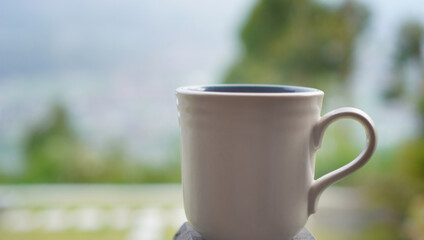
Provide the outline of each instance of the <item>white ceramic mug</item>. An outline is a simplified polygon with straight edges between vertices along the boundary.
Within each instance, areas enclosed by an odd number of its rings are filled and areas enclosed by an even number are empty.
[[[360,110],[352,108],[340,108],[319,117],[324,93],[316,89],[292,86],[266,85],[209,85],[202,86],[181,87],[177,89],[177,101],[181,134],[182,177],[185,213],[189,222],[206,240],[261,240],[290,239],[305,225],[309,215],[315,212],[318,199],[323,190],[331,184],[363,166],[370,158],[376,147],[376,133],[373,122],[368,115]],[[324,131],[330,123],[339,118],[350,118],[362,123],[368,136],[365,148],[358,157],[348,164],[314,181],[315,153],[320,146]]]

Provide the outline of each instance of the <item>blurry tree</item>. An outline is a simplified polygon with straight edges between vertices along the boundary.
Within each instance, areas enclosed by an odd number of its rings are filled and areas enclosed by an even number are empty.
[[[399,37],[397,51],[395,54],[395,63],[393,68],[394,72],[392,81],[387,90],[385,95],[386,99],[393,100],[400,100],[415,106],[421,117],[424,121],[424,54],[423,50],[424,38],[424,26],[418,22],[410,21],[403,25],[399,33]],[[410,74],[409,74],[413,70],[419,78],[411,79]],[[423,127],[420,131],[424,131]],[[423,136],[424,132],[421,133]]]
[[[355,41],[367,22],[368,13],[364,7],[352,1],[348,0],[338,5],[325,5],[319,1],[309,0],[260,0],[251,13],[241,32],[241,38],[244,49],[243,54],[230,70],[225,80],[226,83],[259,83],[304,85],[326,89],[330,84],[341,83],[345,82],[352,70]]]
[[[160,166],[150,165],[144,162],[135,160],[128,156],[120,143],[116,142],[111,143],[104,151],[96,151],[79,138],[77,134],[72,127],[66,108],[61,104],[57,104],[53,106],[48,117],[41,123],[33,126],[29,131],[24,141],[25,170],[22,177],[10,181],[18,182],[51,183],[65,183],[63,182],[76,183],[81,182],[85,183],[98,182],[121,183],[150,182],[180,182],[180,168],[178,163],[178,159],[172,158],[168,165]],[[9,181],[4,175],[2,181]]]
[[[68,178],[72,173],[75,163],[78,157],[84,150],[81,146],[76,136],[69,123],[67,113],[62,105],[57,104],[53,108],[47,121],[45,121],[41,126],[35,126],[30,130],[27,138],[24,144],[25,158],[27,162],[25,166],[27,170],[27,181],[33,181],[45,182],[54,181],[60,181]]]
[[[286,84],[314,87],[331,92],[331,96],[341,96],[346,103],[351,101],[351,91],[347,85],[353,66],[356,41],[368,22],[369,13],[365,7],[352,0],[341,1],[334,4],[326,4],[321,1],[313,0],[259,0],[248,17],[240,33],[241,42],[243,47],[241,56],[229,70],[223,82],[228,83]],[[322,156],[319,152],[316,170],[316,177],[322,176],[330,170],[342,166],[359,154],[358,148],[361,148],[353,138],[347,140],[345,136],[351,133],[349,128],[336,124],[331,126],[326,135],[333,139],[337,139],[332,154],[325,157],[325,161],[321,161]]]

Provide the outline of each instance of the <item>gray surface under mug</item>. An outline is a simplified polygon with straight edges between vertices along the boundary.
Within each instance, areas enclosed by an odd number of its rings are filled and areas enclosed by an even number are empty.
[[[173,239],[174,240],[206,240],[197,232],[186,222],[181,227],[175,235]],[[316,238],[305,228],[303,228],[300,232],[295,235],[291,240],[316,240]],[[275,240],[284,240],[277,237],[276,236]]]

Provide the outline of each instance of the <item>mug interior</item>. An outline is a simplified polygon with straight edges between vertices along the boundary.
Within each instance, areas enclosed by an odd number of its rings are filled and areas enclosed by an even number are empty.
[[[253,85],[224,85],[220,86],[217,85],[213,86],[205,86],[193,87],[189,89],[193,91],[208,92],[221,92],[225,93],[226,92],[231,93],[229,92],[236,93],[292,93],[309,92],[313,92],[317,91],[316,89],[303,87],[293,86],[266,85],[257,86]]]

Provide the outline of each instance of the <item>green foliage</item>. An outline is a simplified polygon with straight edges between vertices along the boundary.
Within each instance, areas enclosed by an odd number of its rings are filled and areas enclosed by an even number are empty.
[[[38,181],[45,182],[50,180],[55,181],[62,181],[72,175],[72,173],[78,165],[78,161],[87,159],[89,165],[91,160],[84,148],[80,143],[72,130],[68,121],[68,117],[64,107],[60,105],[55,105],[52,110],[51,116],[48,119],[52,122],[47,122],[40,127],[36,127],[29,131],[28,137],[24,144],[25,156],[27,163],[26,167],[28,170],[27,181]]]
[[[363,239],[376,240],[380,239],[383,240],[404,240],[405,238],[398,230],[395,223],[391,222],[379,222],[381,223],[377,223],[371,227],[370,227],[363,232],[359,239]]]
[[[4,240],[29,240],[27,239],[36,240],[55,240],[59,239],[64,240],[73,240],[77,239],[80,240],[95,240],[99,239],[106,240],[110,240],[125,239],[126,235],[127,237],[129,232],[120,230],[120,231],[107,230],[79,232],[75,231],[60,231],[52,232],[40,231],[18,232],[8,232],[0,229],[0,238]]]
[[[424,190],[424,138],[420,138],[415,140],[407,142],[401,147],[400,152],[398,156],[397,168],[396,169],[400,176],[405,179],[409,182],[411,182],[410,186],[415,188]]]
[[[387,214],[386,218],[377,225],[371,226],[367,234],[375,239],[373,235],[382,236],[381,239],[422,239],[424,235],[424,151],[424,127],[422,126],[417,138],[405,142],[396,148],[396,153],[392,158],[393,163],[391,168],[387,171],[371,175],[367,178],[369,194],[370,199],[374,206],[384,210]],[[424,40],[424,27],[420,24],[416,22],[406,22],[400,29],[397,49],[394,61],[394,72],[391,86],[386,93],[386,99],[403,101],[415,107],[421,118],[424,122],[424,93],[422,88],[413,88],[412,92],[405,87],[408,81],[405,69],[412,66],[418,67],[421,74],[421,79],[413,79],[416,85],[421,87],[424,83],[424,50],[423,46]],[[387,235],[383,233],[391,233]]]
[[[101,182],[116,183],[130,183],[141,182],[145,183],[158,182],[180,182],[181,177],[180,172],[179,159],[175,158],[179,155],[173,151],[170,157],[170,161],[163,165],[155,165],[139,159],[135,159],[127,154],[122,146],[118,143],[111,144],[107,149],[100,152],[93,149],[78,137],[71,125],[68,114],[64,106],[56,103],[53,107],[48,117],[41,123],[33,126],[28,132],[23,145],[25,165],[25,170],[22,176],[13,177],[0,174],[0,178],[1,182],[29,183],[97,183]]]
[[[424,83],[424,62],[423,55],[424,51],[423,47],[424,41],[424,26],[418,22],[413,21],[409,21],[403,24],[398,34],[399,37],[397,42],[397,46],[394,58],[393,77],[389,86],[386,90],[384,97],[388,100],[398,100],[409,103],[414,106],[424,120],[424,90],[422,86]],[[406,69],[411,66],[418,67],[421,75],[421,79],[417,79],[419,83],[413,79],[417,87],[413,88],[415,92],[408,91],[408,90],[405,86],[411,79],[407,80],[408,76]]]
[[[330,82],[347,80],[346,79],[351,70],[355,42],[356,38],[363,28],[367,20],[368,13],[363,7],[351,1],[347,1],[340,6],[329,7],[312,0],[261,0],[253,10],[241,32],[241,37],[244,48],[244,55],[233,65],[224,81],[228,83],[268,83],[305,85],[325,88]]]
[[[315,175],[316,179],[329,172],[335,170],[352,161],[354,158],[358,156],[363,146],[359,146],[353,137],[352,131],[347,134],[351,136],[346,139],[346,129],[352,130],[355,125],[360,125],[357,123],[355,123],[350,120],[344,119],[331,124],[325,132],[321,148],[317,152],[316,158]],[[346,178],[345,178],[338,184],[347,184],[353,180],[358,176],[358,172]],[[363,131],[361,126],[355,126],[360,128],[359,130]]]
[[[403,143],[389,159],[377,159],[381,161],[391,162],[391,166],[383,171],[380,169],[374,169],[365,176],[362,180],[364,186],[366,186],[368,199],[373,209],[377,209],[385,214],[385,217],[369,226],[368,230],[364,234],[363,239],[417,239],[423,236],[419,229],[424,229],[423,221],[424,213],[422,209],[424,205],[422,200],[424,196],[424,147],[424,139],[418,139]],[[376,236],[382,236],[378,238]]]
[[[411,21],[404,24],[400,30],[398,44],[396,54],[396,66],[403,67],[409,60],[413,59],[419,61],[421,57],[422,51],[422,44],[424,36],[424,28],[419,22]]]

